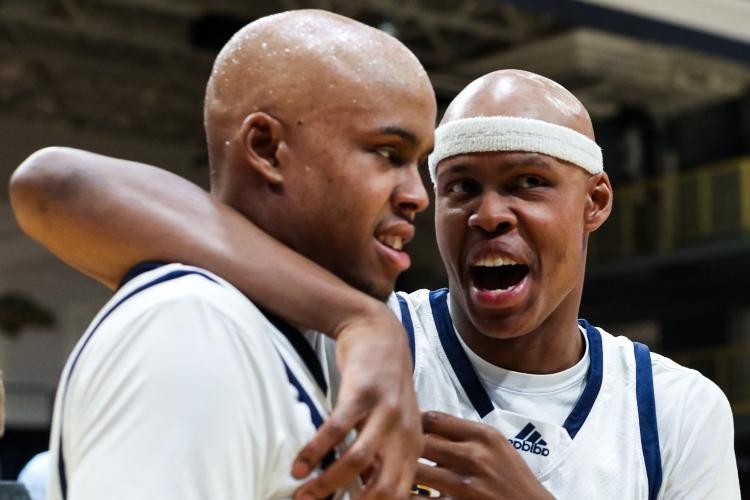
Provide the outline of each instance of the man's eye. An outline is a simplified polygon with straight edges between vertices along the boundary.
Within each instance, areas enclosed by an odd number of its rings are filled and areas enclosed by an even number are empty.
[[[400,161],[397,151],[392,147],[379,147],[375,149],[375,153],[392,162],[395,163]]]
[[[539,187],[544,185],[544,181],[540,177],[532,175],[525,175],[517,178],[517,183],[518,187],[525,188],[532,188]]]
[[[478,191],[478,184],[474,181],[467,179],[463,180],[459,180],[451,183],[447,186],[445,190],[447,194],[454,194],[463,195],[472,193]]]

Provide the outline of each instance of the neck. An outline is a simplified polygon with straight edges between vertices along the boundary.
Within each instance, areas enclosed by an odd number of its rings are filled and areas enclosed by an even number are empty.
[[[457,294],[450,294],[452,315],[457,332],[472,351],[490,363],[508,370],[532,374],[547,374],[559,372],[571,367],[579,361],[585,352],[585,346],[577,322],[578,309],[580,304],[581,288],[577,286],[559,306],[556,310],[540,323],[526,332],[509,338],[497,338],[480,332],[471,321],[463,308],[456,300]]]

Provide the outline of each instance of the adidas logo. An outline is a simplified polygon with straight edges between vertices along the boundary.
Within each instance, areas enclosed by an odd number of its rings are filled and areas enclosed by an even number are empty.
[[[529,423],[513,438],[509,438],[508,441],[514,448],[518,450],[535,454],[535,455],[548,456],[550,452],[546,442],[542,437],[533,424]]]

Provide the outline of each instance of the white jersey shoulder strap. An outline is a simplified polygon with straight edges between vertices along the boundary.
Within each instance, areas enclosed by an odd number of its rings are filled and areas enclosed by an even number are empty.
[[[412,371],[414,371],[416,364],[416,349],[414,325],[411,316],[408,303],[405,298],[397,293],[396,295],[398,302],[401,315],[401,321],[407,335],[411,355],[412,367]]]

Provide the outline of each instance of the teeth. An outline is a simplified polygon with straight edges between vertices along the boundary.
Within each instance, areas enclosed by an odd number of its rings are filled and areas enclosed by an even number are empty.
[[[385,245],[400,251],[403,247],[404,241],[403,243],[403,238],[393,235],[384,235],[378,237],[378,240]]]
[[[510,258],[506,257],[484,257],[474,264],[474,266],[491,267],[507,266],[518,265],[518,262]]]

